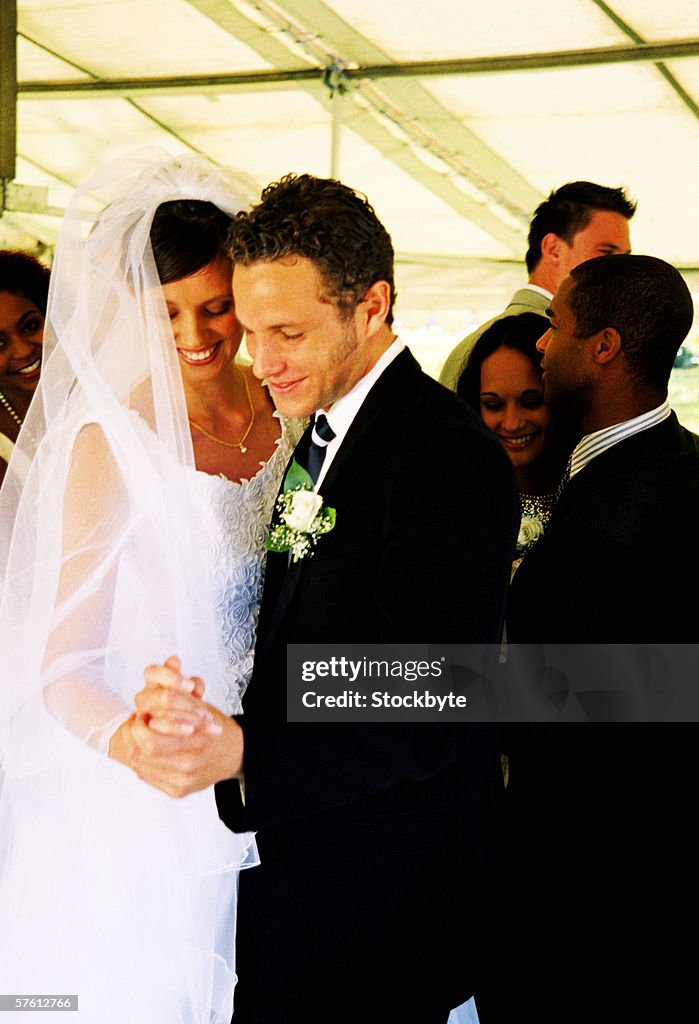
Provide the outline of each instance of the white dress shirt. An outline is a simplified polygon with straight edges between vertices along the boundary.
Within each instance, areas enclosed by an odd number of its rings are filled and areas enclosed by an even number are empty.
[[[540,286],[535,285],[530,283],[526,283],[528,284],[523,285],[521,290],[525,288],[536,292],[546,297],[549,301],[553,299],[553,294],[546,289]]]
[[[357,382],[349,392],[333,403],[329,410],[320,409],[316,413],[324,413],[330,426],[336,436],[327,445],[325,456],[314,490],[318,491],[339,448],[348,430],[369,392],[386,368],[406,346],[403,342],[397,337],[381,356],[371,370]]]

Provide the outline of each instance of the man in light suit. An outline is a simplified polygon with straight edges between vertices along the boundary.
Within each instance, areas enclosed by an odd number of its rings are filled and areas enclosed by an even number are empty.
[[[575,268],[560,286],[550,306],[550,329],[541,339],[546,400],[575,412],[584,435],[572,455],[570,477],[545,534],[514,575],[508,607],[507,634],[513,644],[575,645],[579,650],[575,671],[585,664],[592,689],[612,672],[618,690],[655,696],[686,681],[673,662],[673,647],[655,651],[655,639],[688,653],[692,690],[699,675],[696,653],[699,540],[693,517],[699,505],[699,438],[681,426],[666,399],[674,358],[692,323],[692,299],[679,272],[654,257],[622,255],[589,261]],[[685,1020],[693,998],[693,975],[682,966],[685,944],[683,923],[695,922],[698,890],[693,823],[697,781],[695,727],[687,722],[657,721],[633,710],[631,720],[616,717],[593,724],[524,725],[503,727],[508,739],[512,918],[503,935],[502,956],[477,1002],[482,1024],[619,1024]]]
[[[527,252],[525,260],[529,275],[528,283],[517,291],[504,311],[479,327],[456,346],[449,355],[440,374],[440,382],[455,391],[466,360],[478,337],[494,322],[502,317],[528,312],[544,315],[556,289],[572,268],[591,258],[630,251],[629,222],[635,212],[636,204],[629,200],[623,189],[603,186],[585,180],[566,184],[555,190],[538,206],[530,225]]]
[[[439,723],[296,723],[287,721],[286,655],[288,643],[498,643],[520,510],[510,460],[473,411],[423,372],[391,329],[394,295],[392,241],[365,198],[338,182],[301,174],[267,187],[258,206],[236,218],[231,240],[234,297],[257,377],[265,379],[282,415],[318,414],[296,452],[305,463],[312,443],[325,451],[315,490],[336,513],[335,528],[321,536],[312,555],[295,561],[285,553],[269,554],[253,676],[245,695],[243,716],[220,721],[221,731],[191,754],[192,777],[183,791],[215,782],[220,817],[233,831],[256,831],[261,865],[240,876],[235,1024],[445,1024],[450,1010],[473,993],[493,925],[503,791],[494,727]],[[139,710],[157,709],[159,687],[176,668],[155,669]]]

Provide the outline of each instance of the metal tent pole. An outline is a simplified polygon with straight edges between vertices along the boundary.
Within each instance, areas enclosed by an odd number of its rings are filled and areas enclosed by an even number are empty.
[[[0,197],[0,216],[6,207],[7,184],[14,179],[16,174],[16,123],[17,77],[16,40],[17,28],[17,9],[15,0],[3,0],[0,11],[0,179],[2,183],[2,193]]]
[[[330,177],[337,179],[340,175],[340,153],[342,129],[343,99],[344,95],[347,90],[346,78],[344,68],[337,62],[326,67],[323,78],[324,83],[331,93],[331,141],[330,164]]]

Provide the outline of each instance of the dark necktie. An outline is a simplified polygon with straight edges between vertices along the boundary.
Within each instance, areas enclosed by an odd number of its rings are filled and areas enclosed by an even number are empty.
[[[313,480],[314,484],[317,482],[326,453],[327,445],[335,438],[335,433],[330,426],[325,415],[321,413],[314,416],[312,420],[312,427],[311,438],[304,462],[305,466]]]

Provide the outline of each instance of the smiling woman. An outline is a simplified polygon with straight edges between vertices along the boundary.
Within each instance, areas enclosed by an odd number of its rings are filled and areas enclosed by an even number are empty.
[[[274,452],[280,431],[269,392],[254,376],[250,367],[236,360],[244,333],[236,314],[232,289],[232,268],[225,249],[231,218],[211,202],[190,198],[163,202],[155,212],[149,238],[178,354],[196,465],[205,472],[224,475],[237,482],[253,478]]]
[[[522,504],[522,525],[518,546],[520,555],[529,549],[543,533],[559,493],[568,456],[573,447],[574,435],[569,426],[545,404],[541,365],[541,354],[536,347],[537,340],[548,330],[548,319],[532,312],[516,316],[508,316],[495,321],[479,338],[474,346],[457,385],[457,393],[473,407],[498,438],[510,457],[517,478]]]
[[[44,324],[50,275],[50,270],[27,252],[4,250],[0,252],[0,483],[4,477],[7,466],[31,399],[40,378]]]

